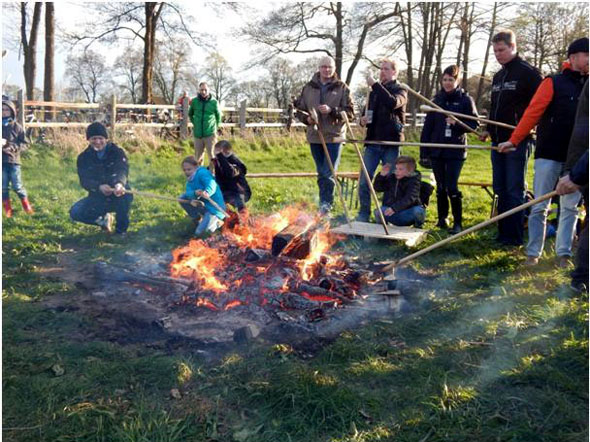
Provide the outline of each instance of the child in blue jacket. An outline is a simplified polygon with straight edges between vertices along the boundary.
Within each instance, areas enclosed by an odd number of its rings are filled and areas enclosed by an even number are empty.
[[[185,199],[192,200],[204,196],[208,196],[224,210],[226,209],[221,190],[210,171],[206,168],[201,166],[194,156],[188,156],[182,162],[182,168],[187,180],[185,193],[180,196],[180,199]],[[223,224],[224,214],[212,204],[204,198],[204,206],[194,206],[188,203],[180,203],[184,210],[195,220],[201,218],[195,232],[195,236],[202,236],[208,233],[212,233],[219,229]]]

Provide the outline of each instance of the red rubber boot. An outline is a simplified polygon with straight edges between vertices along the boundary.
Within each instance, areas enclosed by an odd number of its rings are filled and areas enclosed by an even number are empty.
[[[33,214],[34,212],[34,211],[27,197],[21,199],[21,203],[24,210],[27,214]]]
[[[6,218],[11,218],[13,213],[12,206],[11,208],[11,203],[10,199],[4,199],[3,202],[4,213]]]

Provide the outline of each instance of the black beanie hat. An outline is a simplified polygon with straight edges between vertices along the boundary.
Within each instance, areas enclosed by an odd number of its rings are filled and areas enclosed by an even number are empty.
[[[87,127],[86,132],[86,136],[87,140],[94,136],[103,136],[104,138],[108,138],[108,133],[106,128],[105,125],[97,121],[92,123]]]
[[[573,42],[569,45],[567,55],[568,57],[573,54],[580,52],[589,52],[589,40],[586,36],[582,38],[578,39]]]

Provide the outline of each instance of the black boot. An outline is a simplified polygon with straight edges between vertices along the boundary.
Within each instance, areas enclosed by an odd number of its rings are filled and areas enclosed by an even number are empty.
[[[438,221],[436,227],[444,229],[448,228],[448,224],[446,219],[448,215],[449,207],[449,203],[446,191],[441,191],[437,190],[437,207]]]
[[[449,231],[453,234],[456,234],[462,231],[462,195],[459,191],[458,193],[450,196],[450,200],[453,217],[453,228]]]

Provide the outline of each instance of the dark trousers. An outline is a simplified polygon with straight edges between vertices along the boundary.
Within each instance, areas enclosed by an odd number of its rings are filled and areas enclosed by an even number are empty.
[[[576,266],[571,275],[573,284],[584,283],[588,288],[589,280],[589,238],[588,225],[589,221],[588,219],[589,215],[588,192],[584,196],[585,200],[584,205],[585,203],[586,216],[583,223],[583,228],[580,234],[578,242],[578,249],[576,255]]]
[[[311,153],[316,166],[316,170],[318,174],[317,182],[319,190],[319,198],[320,206],[332,207],[334,198],[335,177],[333,175],[321,144],[310,143]],[[328,152],[334,168],[336,171],[340,162],[341,150],[341,143],[326,143]]]
[[[445,197],[455,195],[459,193],[458,184],[460,174],[465,161],[461,159],[451,159],[431,158],[432,165],[432,169],[436,179],[437,195],[442,195]]]
[[[529,155],[533,148],[533,142],[530,140],[525,140],[518,145],[515,151],[507,153],[503,153],[493,150],[491,154],[491,159],[493,171],[493,189],[498,198],[498,215],[524,203],[525,199],[525,180]],[[498,241],[506,244],[515,245],[522,245],[524,234],[524,210],[498,221]]]
[[[125,194],[119,198],[112,195],[107,197],[102,194],[93,194],[76,202],[70,209],[70,216],[73,221],[81,222],[87,224],[95,225],[98,218],[104,216],[108,213],[115,212],[116,216],[116,233],[123,233],[127,231],[129,224],[129,212],[133,199],[133,195],[129,194]]]

